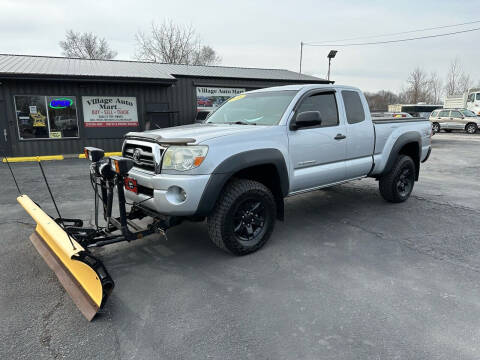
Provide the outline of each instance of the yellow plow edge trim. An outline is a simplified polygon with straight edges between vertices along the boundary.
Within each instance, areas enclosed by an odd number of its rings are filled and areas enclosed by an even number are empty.
[[[21,195],[16,199],[20,204],[33,219],[37,224],[36,231],[54,255],[60,260],[63,265],[95,304],[98,310],[101,306],[103,294],[102,284],[95,271],[86,264],[77,260],[71,258],[86,250],[73,239],[70,239],[66,232],[49,216],[26,195]],[[75,249],[73,249],[71,242],[72,240]]]

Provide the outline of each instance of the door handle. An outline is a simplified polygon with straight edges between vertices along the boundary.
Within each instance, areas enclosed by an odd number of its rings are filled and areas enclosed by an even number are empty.
[[[4,129],[3,130],[5,141],[6,144],[8,142],[7,135],[7,131],[8,130]]]
[[[340,134],[338,134],[333,138],[336,140],[341,140],[346,138],[346,136],[342,134],[338,133]]]

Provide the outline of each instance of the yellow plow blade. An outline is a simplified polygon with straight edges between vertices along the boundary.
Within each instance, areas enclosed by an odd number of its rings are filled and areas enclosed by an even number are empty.
[[[90,321],[103,306],[114,285],[113,281],[108,274],[102,263],[94,257],[69,235],[48,215],[26,195],[21,195],[16,199],[37,224],[35,231],[29,238],[45,261],[54,272],[65,289],[84,316]]]

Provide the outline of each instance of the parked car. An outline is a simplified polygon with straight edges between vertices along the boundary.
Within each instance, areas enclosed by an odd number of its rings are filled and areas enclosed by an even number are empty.
[[[135,190],[126,191],[126,198],[151,213],[174,221],[206,219],[210,237],[214,244],[236,255],[243,255],[261,249],[272,233],[276,219],[284,219],[284,198],[357,179],[371,177],[379,180],[379,190],[385,200],[398,203],[408,199],[419,176],[420,164],[428,159],[431,151],[431,125],[427,119],[412,118],[407,121],[401,118],[372,119],[366,99],[359,89],[346,85],[293,85],[262,89],[244,93],[229,100],[208,117],[205,123],[143,132],[127,133],[122,150],[123,156],[133,160],[134,164],[128,175],[132,183],[138,184]]]
[[[462,108],[458,109],[439,109],[432,112],[429,119],[432,124],[432,129],[435,134],[443,130],[450,132],[453,130],[462,130],[470,134],[474,134],[480,126],[480,118],[475,113],[467,109]]]

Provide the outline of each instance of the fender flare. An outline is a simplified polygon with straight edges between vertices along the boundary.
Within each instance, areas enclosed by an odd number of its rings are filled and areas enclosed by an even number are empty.
[[[414,131],[410,131],[398,137],[391,150],[387,161],[383,171],[378,175],[381,176],[387,173],[392,169],[395,162],[399,154],[401,149],[406,145],[410,143],[416,143],[418,146],[418,159],[413,159],[416,165],[416,180],[418,180],[420,163],[420,159],[422,152],[421,146],[422,142],[421,135]]]
[[[274,165],[278,173],[282,198],[288,196],[289,186],[289,177],[286,162],[282,153],[278,149],[269,148],[265,149],[259,149],[242,152],[231,156],[222,161],[213,171],[201,197],[195,216],[206,216],[211,213],[220,194],[225,185],[232,176],[239,171],[252,167],[262,165]]]

